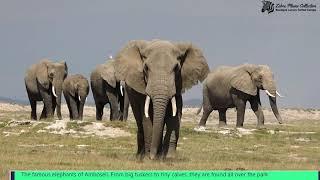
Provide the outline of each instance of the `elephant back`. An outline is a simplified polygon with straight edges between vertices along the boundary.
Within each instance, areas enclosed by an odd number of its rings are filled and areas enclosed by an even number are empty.
[[[116,88],[116,81],[115,74],[114,61],[112,58],[110,61],[109,59],[106,63],[98,65],[95,70],[91,73],[91,81],[94,80],[101,78],[107,82],[108,84],[114,88]]]

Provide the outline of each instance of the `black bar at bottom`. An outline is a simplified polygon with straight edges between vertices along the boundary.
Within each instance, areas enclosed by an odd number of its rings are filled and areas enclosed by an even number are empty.
[[[14,180],[15,178],[15,173],[16,172],[12,171],[10,173],[10,180]]]

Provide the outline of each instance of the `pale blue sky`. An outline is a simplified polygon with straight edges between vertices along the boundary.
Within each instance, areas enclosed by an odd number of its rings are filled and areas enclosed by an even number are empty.
[[[67,59],[70,74],[79,73],[89,76],[91,70],[98,64],[103,63],[109,54],[114,54],[128,41],[134,39],[144,39],[149,40],[155,38],[183,41],[190,41],[202,48],[211,68],[221,65],[235,65],[244,63],[267,64],[273,69],[279,90],[286,97],[278,101],[280,105],[286,107],[297,107],[320,108],[320,87],[319,83],[320,51],[320,3],[316,1],[289,1],[291,2],[316,3],[318,12],[287,12],[261,13],[262,1],[252,0],[243,1],[235,0],[206,1],[200,0],[195,1],[187,0],[143,1],[139,0],[131,1],[116,0],[112,1],[94,0],[57,0],[53,1],[45,0],[10,1],[0,0],[0,96],[8,97],[16,99],[27,99],[23,79],[26,68],[40,59],[46,57],[54,59]],[[202,98],[201,87],[196,86],[184,95],[184,99]],[[265,108],[270,106],[264,103]]]

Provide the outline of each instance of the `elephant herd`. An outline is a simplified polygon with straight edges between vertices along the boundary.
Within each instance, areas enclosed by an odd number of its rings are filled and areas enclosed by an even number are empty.
[[[78,74],[72,75],[68,75],[68,68],[66,62],[55,62],[45,59],[36,64],[32,65],[26,72],[25,81],[26,88],[31,107],[31,119],[37,120],[36,107],[38,101],[43,101],[44,104],[40,119],[47,118],[52,118],[56,107],[57,109],[57,115],[59,119],[62,119],[61,112],[61,97],[63,92],[69,111],[69,116],[71,120],[83,119],[83,108],[89,92],[89,81],[82,75]],[[110,104],[110,120],[126,120],[128,115],[128,108],[129,104],[125,89],[123,89],[124,83],[122,82],[116,81],[114,70],[114,64],[113,59],[104,64],[98,65],[96,69],[91,74],[91,87],[96,105],[96,120],[102,120],[103,110],[104,105],[108,103]]]
[[[247,64],[235,67],[220,67],[210,72],[207,62],[201,49],[190,43],[169,41],[156,39],[151,41],[141,40],[129,41],[118,53],[114,59],[110,59],[104,64],[98,65],[92,72],[90,78],[90,84],[96,107],[96,119],[102,121],[104,105],[110,103],[110,120],[126,120],[128,116],[128,107],[130,103],[137,126],[137,157],[141,159],[146,156],[152,159],[165,158],[175,154],[179,137],[183,103],[182,94],[193,86],[203,81],[203,115],[196,130],[204,129],[209,114],[214,110],[219,110],[219,125],[226,125],[226,109],[235,107],[237,111],[237,126],[243,126],[245,107],[247,101],[249,101],[253,110],[257,117],[259,127],[265,123],[260,101],[259,90],[264,90],[269,97],[272,110],[280,123],[282,123],[278,110],[276,102],[277,91],[272,72],[268,66]],[[58,118],[62,120],[61,111],[61,97],[63,92],[69,111],[70,119],[83,119],[83,109],[89,90],[89,82],[83,75],[68,75],[68,68],[66,62],[54,62],[47,60],[43,60],[37,64],[33,65],[26,71],[25,84],[31,107],[31,118],[37,120],[36,107],[38,101],[43,101],[44,105],[40,118],[52,118],[56,108]]]

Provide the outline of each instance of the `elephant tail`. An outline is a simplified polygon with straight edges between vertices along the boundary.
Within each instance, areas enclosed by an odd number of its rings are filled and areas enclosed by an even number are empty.
[[[203,101],[201,105],[199,108],[196,113],[197,115],[200,114],[201,111],[203,106]]]

